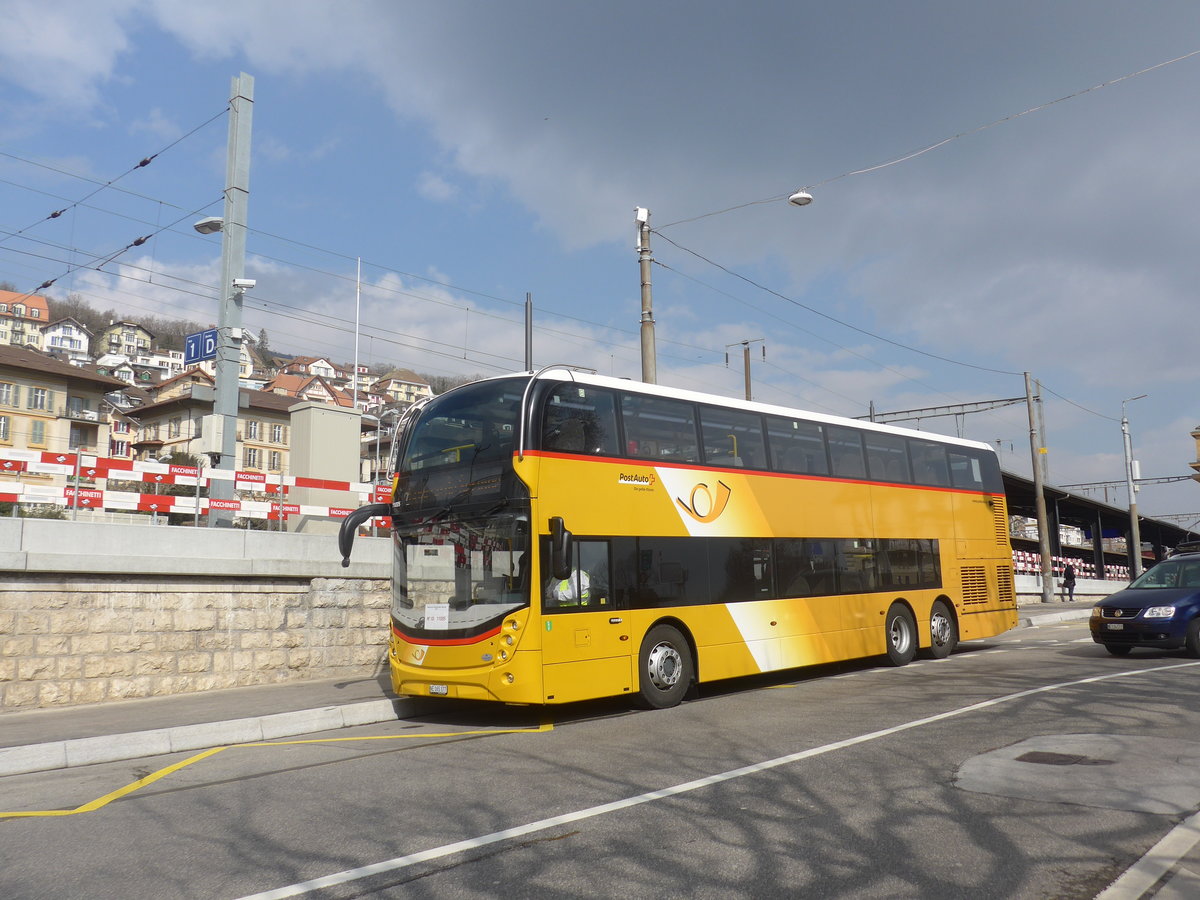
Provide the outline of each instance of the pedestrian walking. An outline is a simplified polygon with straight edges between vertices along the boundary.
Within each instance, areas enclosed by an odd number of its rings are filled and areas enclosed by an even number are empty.
[[[1066,602],[1073,602],[1076,583],[1076,575],[1073,565],[1069,564],[1065,567],[1062,580],[1062,586]]]

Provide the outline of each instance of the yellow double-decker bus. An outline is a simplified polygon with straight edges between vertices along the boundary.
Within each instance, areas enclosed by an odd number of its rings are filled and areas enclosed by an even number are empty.
[[[672,707],[703,682],[877,655],[903,666],[919,652],[945,658],[960,640],[991,637],[1017,625],[1005,497],[997,457],[988,444],[594,375],[561,366],[464,385],[411,409],[397,426],[392,502],[360,508],[343,523],[339,544],[347,561],[357,525],[370,516],[388,515],[393,523],[394,567],[389,664],[395,693],[546,705],[627,694],[648,708]]]

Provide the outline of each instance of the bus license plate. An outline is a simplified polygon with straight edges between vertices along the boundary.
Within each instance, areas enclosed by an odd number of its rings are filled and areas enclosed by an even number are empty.
[[[429,684],[429,693],[432,695],[448,695],[448,686],[443,684]]]
[[[1120,631],[1124,629],[1124,623],[1110,623],[1106,626],[1109,631]]]

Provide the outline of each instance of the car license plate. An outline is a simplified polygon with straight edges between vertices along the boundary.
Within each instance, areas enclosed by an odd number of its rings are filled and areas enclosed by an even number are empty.
[[[1124,623],[1108,623],[1106,626],[1107,630],[1112,631],[1120,631],[1124,629]]]
[[[448,686],[443,684],[429,684],[429,693],[432,695],[448,695]]]

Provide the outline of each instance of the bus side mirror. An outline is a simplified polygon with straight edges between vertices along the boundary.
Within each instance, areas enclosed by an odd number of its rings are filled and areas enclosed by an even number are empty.
[[[565,527],[562,517],[550,517],[549,524],[551,539],[551,576],[559,581],[570,577],[572,568],[573,546],[573,536]]]
[[[351,550],[358,526],[363,522],[374,517],[391,515],[392,507],[390,503],[377,503],[359,507],[344,518],[340,526],[338,536],[338,544],[342,557],[342,567],[349,567]]]

